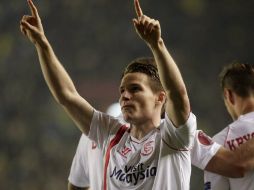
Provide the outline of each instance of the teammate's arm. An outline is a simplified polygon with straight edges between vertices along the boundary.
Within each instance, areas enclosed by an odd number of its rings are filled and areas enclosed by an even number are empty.
[[[222,147],[221,147],[211,160],[208,163],[205,169],[205,170],[222,175],[233,178],[234,177],[244,177],[244,176],[246,172],[254,169],[254,139],[252,139],[247,142],[243,144],[235,150],[231,151]]]
[[[90,188],[88,187],[79,187],[75,186],[69,182],[68,183],[68,190],[90,190]]]
[[[71,79],[57,58],[53,50],[44,33],[43,27],[37,9],[31,0],[27,0],[31,11],[31,15],[24,15],[20,23],[20,28],[23,34],[35,45],[39,58],[41,68],[45,79],[48,86],[50,90],[57,102],[61,104],[71,117],[80,129],[80,130],[86,134],[88,134],[93,112],[93,107],[85,100],[79,95]]]
[[[186,122],[189,116],[190,110],[190,106],[186,88],[182,78],[179,70],[173,59],[169,53],[165,45],[161,36],[161,30],[159,21],[152,19],[148,17],[143,14],[138,0],[134,0],[135,7],[137,15],[137,18],[133,20],[135,28],[140,37],[145,41],[150,48],[153,54],[156,61],[160,77],[161,82],[166,92],[167,100],[166,107],[166,111],[169,117],[176,127]]]

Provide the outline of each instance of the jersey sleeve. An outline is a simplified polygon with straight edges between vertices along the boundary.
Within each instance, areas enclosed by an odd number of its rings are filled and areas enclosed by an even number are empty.
[[[103,149],[103,147],[105,147],[109,140],[109,137],[112,135],[116,134],[117,132],[120,128],[122,124],[118,118],[110,116],[104,113],[94,110],[94,112],[90,127],[90,129],[88,137],[97,144],[99,149]]]
[[[204,189],[207,190],[229,190],[230,188],[229,182],[228,178],[227,178],[223,176],[221,176],[211,172],[205,171],[204,174]]]
[[[82,134],[74,157],[72,163],[69,176],[68,179],[71,184],[78,187],[88,187],[90,186],[88,166],[87,159],[87,153],[89,146],[91,143],[89,139],[84,135]]]
[[[175,127],[171,121],[167,116],[167,113],[161,127],[162,137],[168,144],[174,148],[181,150],[182,149],[189,149],[193,144],[193,140],[195,135],[196,127],[196,118],[194,114],[192,113],[190,113],[190,115],[188,119],[185,124],[182,125],[177,128]]]
[[[217,152],[221,146],[215,142],[201,130],[197,130],[195,135],[194,142],[193,146],[191,150],[191,161],[193,165],[203,170],[204,170],[206,166],[211,159]]]

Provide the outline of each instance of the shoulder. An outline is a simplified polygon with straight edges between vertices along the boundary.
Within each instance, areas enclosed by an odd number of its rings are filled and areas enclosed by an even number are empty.
[[[230,128],[230,126],[227,126],[227,127],[220,131],[220,132],[213,136],[213,140],[218,143],[222,145],[223,143],[224,145],[224,142],[228,135]]]
[[[89,143],[91,140],[88,138],[89,137],[84,134],[82,134],[80,138],[80,139],[79,143],[83,145],[85,145]]]

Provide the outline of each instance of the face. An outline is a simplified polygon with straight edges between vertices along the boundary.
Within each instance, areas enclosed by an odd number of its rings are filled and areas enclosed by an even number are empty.
[[[140,73],[127,73],[123,78],[119,89],[120,91],[120,99],[119,99],[122,112],[124,118],[127,122],[136,124],[145,122],[148,120],[152,119],[152,118],[160,115],[161,106],[158,105],[158,99],[159,93],[154,93],[151,88],[149,82],[149,78],[146,74]]]

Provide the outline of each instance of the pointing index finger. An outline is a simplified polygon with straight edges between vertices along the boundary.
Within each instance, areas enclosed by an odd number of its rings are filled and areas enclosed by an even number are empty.
[[[32,16],[36,17],[34,18],[39,18],[38,12],[37,9],[33,3],[32,0],[27,0],[30,10],[32,14]]]
[[[134,0],[134,3],[137,16],[140,17],[144,14],[143,13],[139,3],[139,0]]]

